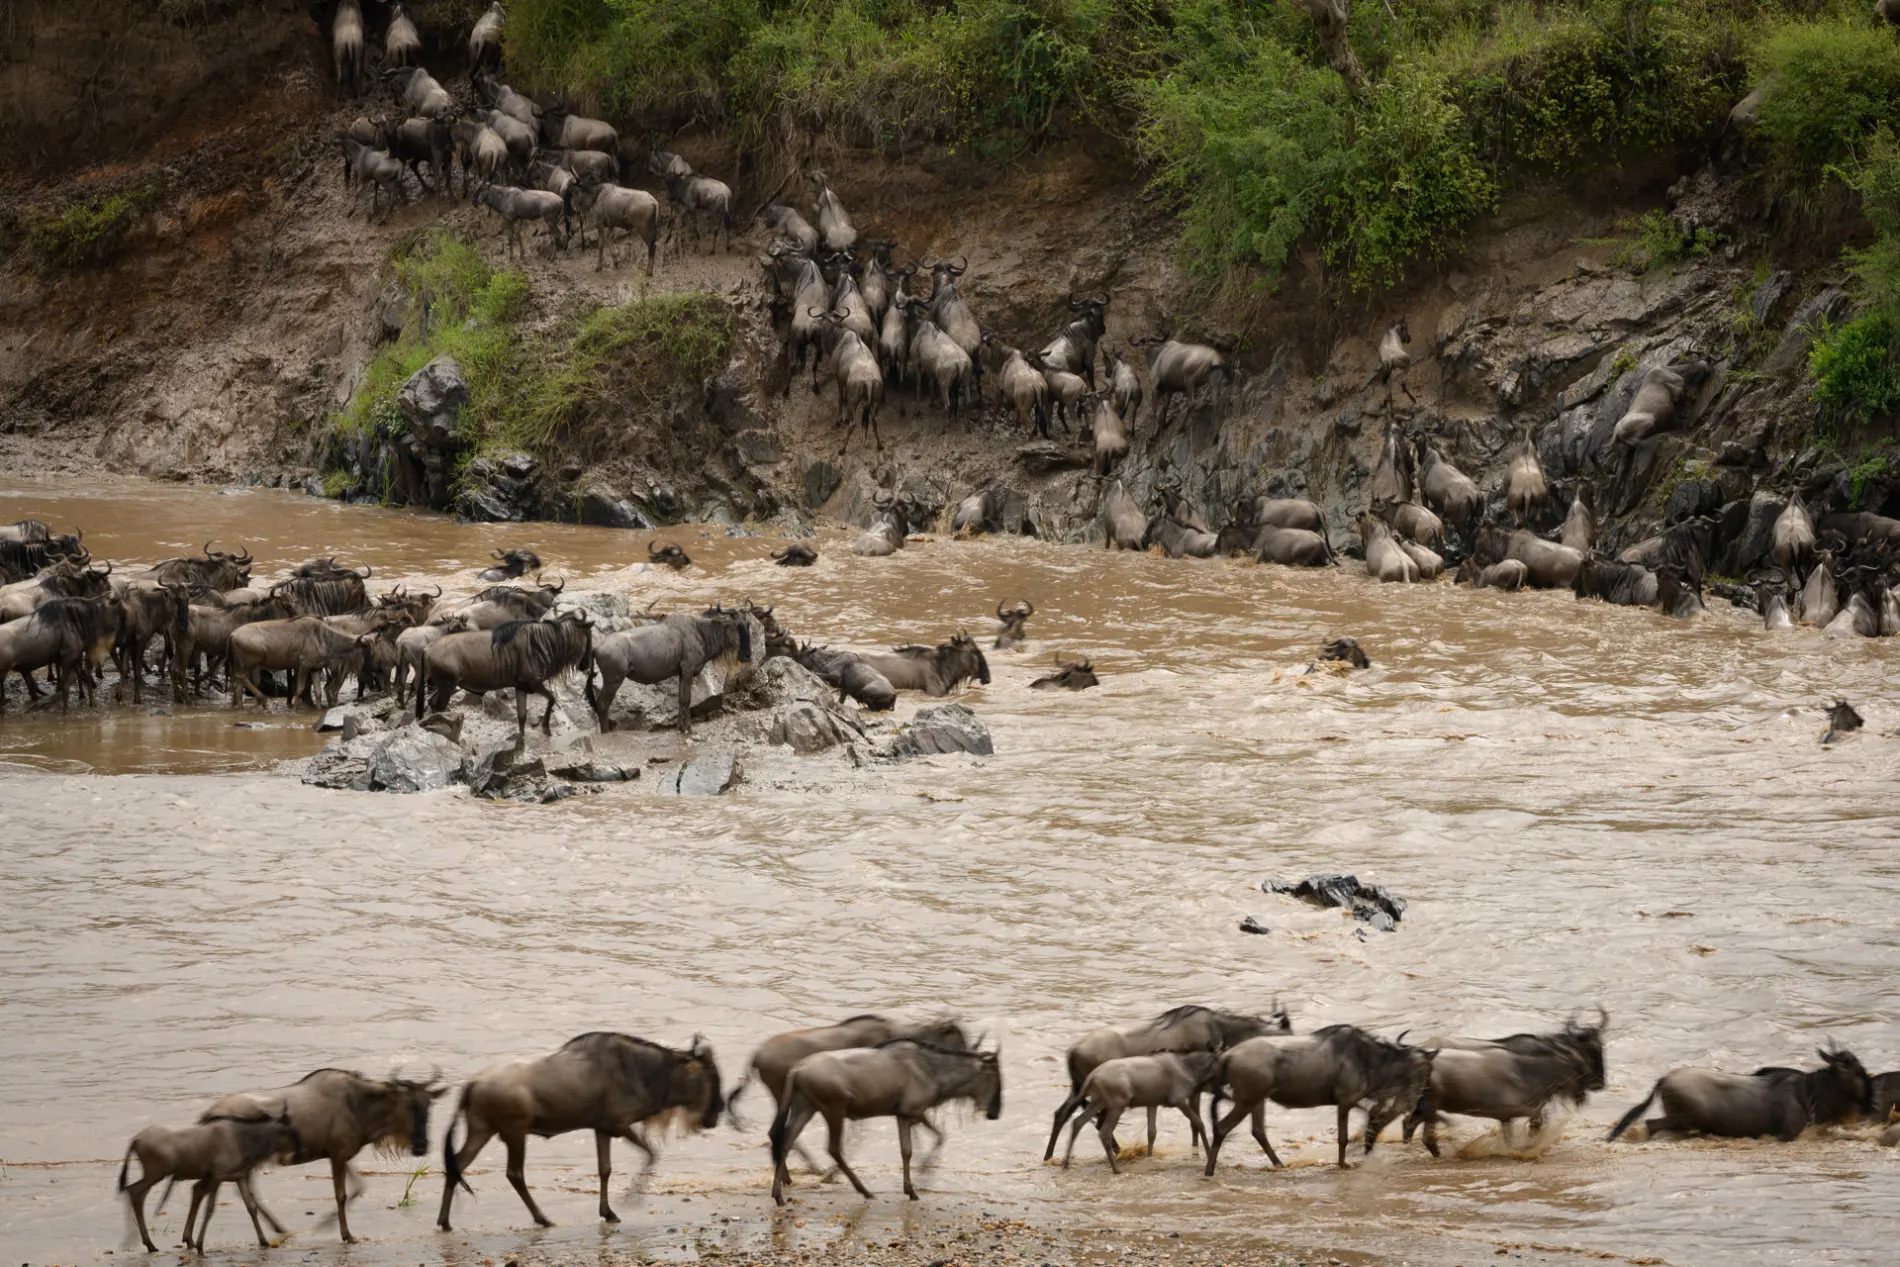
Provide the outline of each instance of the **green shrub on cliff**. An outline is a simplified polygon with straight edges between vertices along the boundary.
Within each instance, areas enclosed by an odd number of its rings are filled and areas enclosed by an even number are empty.
[[[1813,395],[1816,402],[1838,419],[1857,426],[1900,405],[1900,376],[1895,362],[1896,325],[1885,313],[1868,313],[1837,327],[1824,326],[1813,342],[1809,356],[1809,369],[1814,381]]]
[[[26,213],[22,216],[25,242],[44,263],[70,268],[106,260],[124,246],[140,215],[156,203],[158,191],[153,186],[143,186],[99,198],[74,199],[47,210]]]
[[[1884,25],[1875,25],[1870,12],[1849,18],[1775,27],[1755,55],[1755,86],[1762,92],[1756,126],[1769,151],[1769,173],[1776,194],[1802,209],[1812,211],[1829,178],[1859,158],[1876,125],[1893,118],[1900,105],[1900,44]]]

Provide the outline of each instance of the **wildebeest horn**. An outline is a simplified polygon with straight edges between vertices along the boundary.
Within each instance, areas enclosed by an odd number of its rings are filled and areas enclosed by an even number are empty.
[[[361,574],[363,580],[369,580],[373,575],[373,570],[369,565],[366,564]]]
[[[202,549],[204,556],[208,559],[215,557],[211,549],[211,542],[207,540]]]
[[[1403,1030],[1397,1035],[1393,1041],[1395,1045],[1403,1046],[1405,1036],[1410,1033],[1409,1028]]]
[[[1595,1007],[1599,1014],[1598,1030],[1600,1035],[1607,1031],[1608,1023],[1608,1015],[1606,1010],[1599,1004]]]
[[[999,621],[1007,622],[1009,617],[1002,602],[999,600],[996,610],[996,615]]]
[[[440,1064],[432,1064],[430,1077],[425,1085],[433,1085],[442,1080],[442,1072]]]
[[[557,578],[557,583],[553,585],[544,584],[539,588],[548,589],[553,589],[557,595],[565,590],[565,576]]]
[[[434,598],[439,598],[443,592],[442,587],[438,584],[433,587],[435,592],[431,597]]]
[[[401,1081],[401,1067],[399,1063],[392,1068],[384,1081],[395,1083]]]
[[[492,557],[499,561],[506,561],[506,557],[502,551],[498,549],[491,551],[491,557]]]
[[[1111,301],[1111,296],[1105,293],[1096,301],[1104,307],[1108,306]]]
[[[955,267],[954,272],[958,275],[962,275],[967,269],[968,263],[966,255],[960,257],[962,261],[960,265]]]

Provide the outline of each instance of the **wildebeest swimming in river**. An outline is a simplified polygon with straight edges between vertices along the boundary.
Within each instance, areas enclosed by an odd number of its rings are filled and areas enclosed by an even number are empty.
[[[1290,1017],[1276,1002],[1271,1016],[1247,1015],[1199,1005],[1187,1005],[1171,1009],[1148,1020],[1127,1025],[1094,1029],[1075,1042],[1068,1051],[1065,1064],[1070,1078],[1070,1091],[1055,1113],[1044,1161],[1051,1159],[1063,1125],[1079,1109],[1083,1086],[1089,1073],[1108,1060],[1169,1050],[1220,1049],[1261,1035],[1291,1033]]]
[[[695,617],[676,612],[657,623],[602,637],[595,649],[595,660],[601,670],[601,687],[592,700],[602,731],[615,728],[608,712],[624,680],[653,685],[675,677],[678,683],[678,728],[685,734],[691,733],[691,692],[694,679],[705,664],[732,655],[749,661],[752,653],[748,613],[716,605]]]
[[[346,1242],[354,1241],[347,1222],[346,1179],[361,1188],[348,1163],[369,1144],[392,1150],[406,1147],[413,1156],[427,1153],[429,1111],[434,1100],[446,1092],[433,1075],[426,1083],[405,1079],[396,1070],[381,1082],[341,1069],[318,1069],[291,1086],[266,1091],[230,1094],[215,1100],[200,1117],[201,1123],[223,1118],[257,1123],[287,1116],[298,1140],[293,1165],[327,1158],[330,1162],[341,1238]],[[281,1235],[285,1228],[259,1204],[263,1217]]]
[[[506,551],[496,550],[491,553],[498,563],[482,571],[477,579],[485,583],[495,583],[516,579],[530,572],[539,572],[543,564],[538,555],[530,549],[516,548]]]
[[[1365,669],[1370,667],[1369,659],[1355,639],[1350,637],[1340,637],[1327,640],[1322,646],[1320,660],[1345,662],[1355,669]]]
[[[1033,680],[1029,685],[1031,689],[1054,689],[1083,690],[1098,686],[1099,680],[1093,669],[1091,661],[1086,657],[1066,662],[1058,652],[1055,659],[1057,672]]]
[[[1210,1112],[1216,1120],[1204,1173],[1213,1175],[1222,1142],[1241,1120],[1251,1115],[1253,1134],[1276,1169],[1281,1164],[1264,1131],[1264,1105],[1268,1099],[1292,1109],[1337,1105],[1339,1166],[1345,1165],[1350,1110],[1362,1104],[1368,1112],[1363,1145],[1369,1154],[1384,1126],[1419,1101],[1430,1085],[1434,1050],[1383,1040],[1351,1025],[1334,1025],[1304,1036],[1270,1036],[1250,1039],[1231,1048],[1223,1056],[1219,1083],[1228,1089],[1236,1106],[1224,1119],[1219,1116],[1219,1088]]]
[[[775,565],[783,567],[811,567],[817,560],[818,554],[812,547],[794,543],[771,555]]]
[[[929,1110],[949,1101],[963,1100],[982,1107],[989,1121],[1000,1117],[1002,1105],[1000,1051],[958,1050],[901,1038],[874,1048],[821,1052],[802,1059],[788,1074],[783,1104],[769,1132],[775,1173],[773,1188],[774,1203],[784,1205],[783,1187],[789,1178],[787,1159],[792,1145],[813,1116],[825,1117],[830,1155],[863,1198],[873,1196],[848,1165],[842,1149],[844,1121],[882,1117],[896,1117],[906,1196],[917,1199],[910,1172],[913,1128],[926,1124]]]
[[[949,642],[933,648],[916,645],[897,646],[891,652],[865,653],[860,658],[880,673],[898,690],[920,690],[933,697],[946,695],[963,681],[973,677],[982,685],[990,684],[991,678],[986,658],[966,631],[959,630]]]
[[[662,545],[655,543],[649,543],[649,563],[667,566],[677,571],[690,566],[692,561],[677,543],[669,543]]]
[[[1829,726],[1822,738],[1822,743],[1827,744],[1835,742],[1863,726],[1863,718],[1851,704],[1844,700],[1838,700],[1828,709]]]
[[[1795,1139],[1808,1125],[1826,1125],[1849,1121],[1871,1109],[1872,1082],[1860,1061],[1847,1050],[1816,1050],[1824,1063],[1821,1069],[1807,1071],[1768,1066],[1746,1076],[1692,1067],[1677,1068],[1660,1078],[1646,1098],[1626,1113],[1607,1136],[1613,1142],[1660,1096],[1664,1113],[1645,1124],[1651,1139],[1661,1132],[1691,1132],[1730,1137],[1774,1136],[1785,1142]]]
[[[995,640],[993,650],[1018,650],[1026,640],[1025,622],[1034,614],[1033,604],[1024,599],[1013,608],[1006,609],[999,601],[996,612],[1001,627]]]
[[[648,1155],[644,1175],[658,1157],[639,1129],[646,1123],[676,1121],[695,1131],[714,1128],[725,1105],[718,1069],[710,1046],[697,1034],[687,1050],[670,1049],[641,1038],[613,1032],[591,1032],[577,1036],[547,1056],[493,1066],[477,1074],[463,1089],[455,1116],[466,1121],[467,1132],[459,1150],[454,1143],[454,1118],[444,1141],[445,1186],[438,1221],[440,1229],[450,1231],[450,1209],[457,1184],[471,1192],[463,1173],[487,1142],[499,1133],[507,1151],[506,1175],[538,1225],[552,1225],[532,1198],[525,1181],[525,1144],[530,1133],[546,1138],[588,1128],[596,1134],[600,1218],[619,1222],[608,1202],[611,1141],[622,1137]]]

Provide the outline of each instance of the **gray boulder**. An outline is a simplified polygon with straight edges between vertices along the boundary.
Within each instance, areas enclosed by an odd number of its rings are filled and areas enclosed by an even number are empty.
[[[590,485],[579,495],[578,520],[585,525],[644,530],[655,526],[632,503],[609,488],[598,485]]]
[[[667,771],[659,780],[658,787],[662,792],[685,796],[715,795],[725,792],[738,780],[740,773],[739,765],[733,753],[722,751],[695,757],[677,771]]]
[[[1771,559],[1774,523],[1784,509],[1784,502],[1770,492],[1757,492],[1748,500],[1745,518],[1733,534],[1728,537],[1714,565],[1714,570],[1723,575],[1739,577]]]
[[[768,736],[772,743],[787,745],[800,754],[822,751],[843,741],[844,737],[829,711],[817,704],[808,702],[795,702],[781,707],[773,716]]]
[[[407,727],[393,733],[372,752],[366,764],[371,789],[401,792],[423,792],[448,786],[461,772],[464,756],[460,747],[441,735],[416,727]]]
[[[572,611],[585,611],[597,637],[633,627],[628,600],[624,593],[608,591],[565,592],[556,600],[554,611],[557,616]]]
[[[986,725],[968,708],[960,704],[950,703],[920,709],[911,722],[900,731],[891,748],[892,756],[911,757],[944,753],[966,752],[978,755],[992,755],[994,751],[991,737]]]
[[[463,475],[455,509],[462,518],[477,522],[522,522],[534,517],[539,509],[539,501],[531,482],[537,468],[534,459],[525,454],[511,453],[496,458],[480,457],[470,462]]]
[[[397,403],[416,443],[432,448],[449,450],[461,444],[459,422],[470,397],[468,384],[457,362],[452,357],[444,356],[435,359],[414,374],[398,392]]]

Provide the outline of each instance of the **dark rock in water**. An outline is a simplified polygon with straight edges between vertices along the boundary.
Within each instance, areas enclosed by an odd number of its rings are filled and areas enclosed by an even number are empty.
[[[1246,916],[1238,925],[1239,931],[1250,934],[1263,935],[1270,933],[1270,929],[1265,925],[1260,923],[1252,916]]]
[[[437,734],[412,726],[395,732],[370,755],[366,763],[370,789],[412,793],[447,787],[460,774],[464,754],[456,744]]]
[[[821,751],[843,741],[845,736],[826,708],[814,702],[795,701],[779,708],[771,721],[768,736],[772,743],[787,745],[800,754]]]
[[[645,530],[655,527],[631,502],[604,486],[593,485],[586,488],[579,497],[578,518],[583,525]]]
[[[716,795],[725,792],[739,778],[739,765],[731,752],[716,752],[693,758],[676,772],[669,771],[660,779],[658,786],[661,791],[684,796]]]
[[[1382,931],[1394,931],[1407,904],[1405,900],[1393,895],[1382,885],[1364,885],[1351,875],[1313,875],[1291,886],[1271,879],[1262,883],[1262,891],[1287,894],[1318,906],[1350,909],[1355,917]]]
[[[463,475],[455,511],[464,518],[478,522],[522,522],[532,517],[538,508],[538,501],[528,481],[534,471],[533,460],[522,455],[509,455],[501,459],[482,457],[470,462]],[[524,463],[513,459],[525,459],[527,475],[518,474]]]
[[[1831,744],[1862,728],[1864,722],[1862,717],[1852,705],[1845,701],[1838,701],[1828,710],[1829,728],[1822,738],[1822,744]]]
[[[418,724],[423,728],[459,744],[464,721],[464,714],[459,711],[444,713],[430,713]]]
[[[944,753],[966,752],[978,755],[992,755],[994,751],[992,739],[986,725],[968,708],[960,704],[951,703],[921,709],[893,742],[890,753],[898,758]]]
[[[820,507],[833,495],[842,481],[842,473],[835,464],[824,460],[815,460],[806,465],[803,474],[803,482],[806,505],[813,509]]]
[[[578,783],[606,783],[634,781],[642,775],[639,768],[596,762],[590,759],[549,768],[548,773],[558,778]]]

